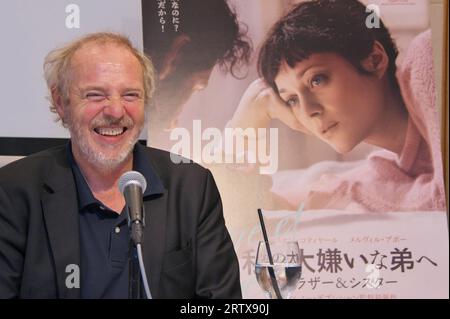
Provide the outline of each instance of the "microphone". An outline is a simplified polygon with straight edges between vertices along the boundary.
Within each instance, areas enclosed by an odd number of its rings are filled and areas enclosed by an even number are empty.
[[[119,179],[119,190],[124,195],[126,203],[126,209],[128,213],[128,225],[131,231],[131,238],[136,248],[140,272],[146,295],[148,299],[152,299],[152,297],[148,283],[144,265],[142,249],[143,231],[145,224],[145,213],[143,203],[143,194],[147,186],[146,178],[140,173],[136,171],[130,171],[123,174]],[[130,261],[130,279],[129,286],[130,296],[140,296],[139,279],[138,281],[139,271],[136,273],[132,270],[133,258]],[[137,280],[137,285],[135,282]]]
[[[126,204],[126,209],[128,213],[128,224],[131,230],[131,237],[135,245],[141,244],[143,237],[143,227],[145,227],[145,214],[143,204],[143,194],[147,186],[145,178],[142,174],[136,171],[130,171],[123,174],[119,179],[119,189],[125,198]]]

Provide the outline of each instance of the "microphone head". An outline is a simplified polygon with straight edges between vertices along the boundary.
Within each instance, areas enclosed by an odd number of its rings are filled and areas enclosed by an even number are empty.
[[[145,192],[147,185],[145,177],[140,173],[136,171],[129,171],[125,173],[119,178],[119,189],[123,194],[127,185],[132,184],[136,184],[141,187],[143,193]]]

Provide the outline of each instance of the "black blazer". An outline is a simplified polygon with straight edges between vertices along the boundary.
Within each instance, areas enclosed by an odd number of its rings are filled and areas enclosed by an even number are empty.
[[[145,199],[146,225],[144,232],[143,256],[151,292],[154,298],[241,298],[238,261],[228,232],[225,226],[220,196],[211,173],[197,164],[173,164],[168,152],[145,148],[149,160],[165,188],[163,193]],[[66,157],[65,147],[61,146],[32,155],[8,165],[0,169],[0,298],[80,298],[80,288],[67,288],[66,281],[73,272],[69,265],[80,265],[79,221],[76,188],[72,172]]]

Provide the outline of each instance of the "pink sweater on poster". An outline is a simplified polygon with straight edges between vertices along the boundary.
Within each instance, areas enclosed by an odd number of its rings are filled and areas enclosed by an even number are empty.
[[[432,46],[431,41],[431,31],[426,31],[415,38],[411,44],[398,71],[397,76],[405,104],[409,113],[409,122],[404,146],[400,156],[388,151],[379,151],[372,154],[363,164],[340,175],[325,175],[310,188],[305,200],[305,209],[341,209],[384,212],[389,211],[445,210],[445,197],[440,138],[440,122],[436,101],[436,89],[434,80]]]

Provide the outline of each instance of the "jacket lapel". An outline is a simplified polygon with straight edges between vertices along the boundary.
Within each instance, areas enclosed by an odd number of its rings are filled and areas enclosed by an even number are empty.
[[[56,162],[53,166],[52,165],[46,180],[42,196],[42,204],[45,223],[47,230],[51,249],[55,265],[58,293],[59,298],[80,298],[80,289],[76,285],[77,279],[80,283],[80,249],[79,222],[76,187],[71,169],[65,157],[65,152],[63,151],[55,158]]]
[[[159,294],[159,284],[161,276],[162,259],[164,254],[166,229],[167,199],[167,190],[164,190],[164,194],[154,195],[145,199],[144,198],[145,220],[144,236],[143,247],[143,257],[146,267],[146,271],[149,282],[150,290],[153,298],[158,298]]]

